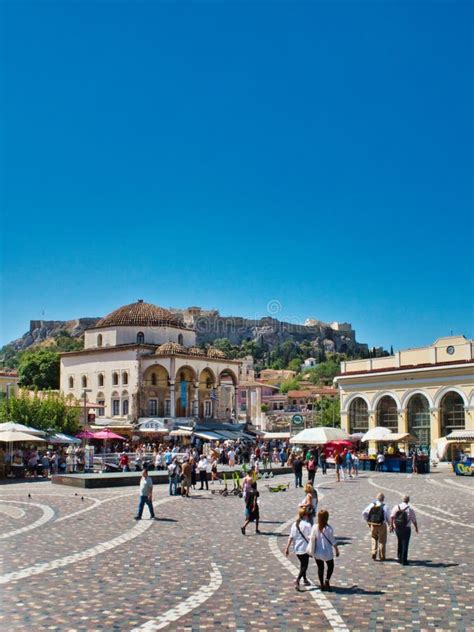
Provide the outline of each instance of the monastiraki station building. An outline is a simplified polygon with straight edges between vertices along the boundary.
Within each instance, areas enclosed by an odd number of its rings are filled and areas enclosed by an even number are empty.
[[[149,419],[181,420],[198,418],[228,421],[235,410],[235,397],[239,376],[240,361],[226,359],[225,353],[212,347],[206,350],[196,346],[196,332],[176,315],[166,309],[140,301],[121,307],[99,321],[92,329],[86,330],[83,350],[61,354],[61,389],[63,393],[96,405],[97,420],[109,419],[117,426],[140,422]]]
[[[341,375],[335,378],[340,390],[342,428],[351,433],[365,432],[370,428],[383,425],[398,433],[410,433],[418,438],[421,444],[436,450],[440,439],[455,431],[465,431],[466,436],[472,434],[471,454],[474,454],[474,341],[461,336],[453,336],[438,339],[432,346],[403,350],[392,356],[345,362],[341,362]]]

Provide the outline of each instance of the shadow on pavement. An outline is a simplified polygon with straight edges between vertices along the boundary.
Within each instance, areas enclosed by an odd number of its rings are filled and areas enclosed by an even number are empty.
[[[176,523],[180,521],[170,518],[165,518],[157,517],[156,520],[162,522],[171,522]]]
[[[426,561],[418,560],[413,561],[409,561],[409,566],[416,566],[434,568],[446,568],[459,566],[459,563],[452,563],[434,562],[431,560],[424,560]]]
[[[384,595],[386,591],[378,590],[367,590],[362,588],[357,585],[354,585],[350,587],[345,587],[331,586],[331,592],[342,595],[346,594],[351,595],[358,595],[356,594],[365,595]]]

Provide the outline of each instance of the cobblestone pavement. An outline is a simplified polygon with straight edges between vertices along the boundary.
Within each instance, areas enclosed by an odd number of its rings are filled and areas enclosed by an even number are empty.
[[[0,583],[1,597],[0,626],[9,630],[184,630],[362,630],[474,630],[474,479],[455,477],[446,470],[426,476],[366,473],[337,485],[333,474],[317,477],[321,506],[329,509],[331,522],[342,546],[333,578],[334,591],[322,593],[315,588],[299,593],[294,588],[295,556],[285,559],[283,552],[292,518],[303,495],[301,489],[272,494],[260,480],[262,533],[258,536],[251,525],[245,537],[239,533],[243,518],[243,501],[237,497],[224,497],[196,490],[189,499],[168,496],[166,486],[155,486],[154,500],[158,521],[149,521],[146,507],[142,522],[133,521],[139,489],[77,490],[39,481],[0,486]],[[408,568],[395,563],[396,537],[389,536],[387,562],[371,561],[369,532],[361,516],[361,511],[382,489],[390,506],[399,501],[403,493],[409,493],[418,515],[420,535],[412,535]],[[316,580],[315,563],[310,561],[310,578]],[[290,476],[281,476],[273,482],[293,481]]]

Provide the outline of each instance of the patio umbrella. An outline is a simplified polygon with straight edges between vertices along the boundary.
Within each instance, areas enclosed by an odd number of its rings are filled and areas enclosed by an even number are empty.
[[[94,438],[94,434],[91,432],[87,430],[83,430],[75,436],[79,439],[90,439]]]
[[[109,429],[107,427],[106,429],[93,433],[91,438],[97,439],[101,439],[106,440],[111,439],[122,440],[126,440],[126,438],[113,432]]]
[[[379,426],[374,428],[373,428],[366,432],[363,436],[361,440],[362,442],[371,441],[378,441],[386,439],[388,435],[392,435],[392,431],[388,428]]]
[[[44,432],[22,424],[14,422],[5,422],[0,424],[0,432],[13,431],[24,432],[32,434],[40,435],[44,435]]]
[[[45,442],[45,440],[38,436],[15,430],[8,430],[0,433],[0,441],[9,443],[18,442]]]
[[[339,428],[327,427],[318,427],[314,428],[308,428],[302,431],[290,438],[290,443],[293,444],[316,445],[321,445],[336,440],[347,440],[349,436],[347,432]]]

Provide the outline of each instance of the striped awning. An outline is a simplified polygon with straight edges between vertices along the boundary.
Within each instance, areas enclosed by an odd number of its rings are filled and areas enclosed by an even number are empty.
[[[445,437],[449,442],[474,442],[474,430],[455,430]]]

